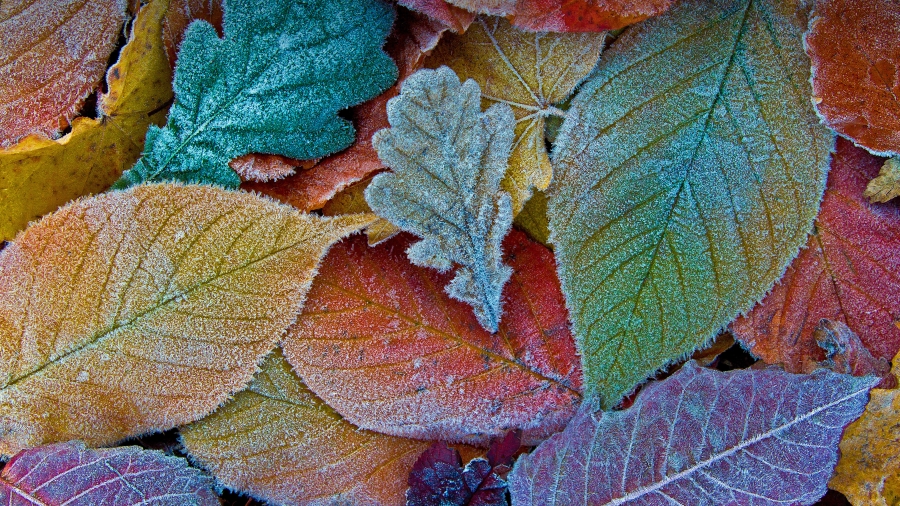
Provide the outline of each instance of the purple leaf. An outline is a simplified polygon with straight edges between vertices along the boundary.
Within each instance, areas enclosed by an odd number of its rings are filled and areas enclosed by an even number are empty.
[[[12,506],[56,505],[79,506],[124,506],[144,504],[180,506],[185,505],[206,506],[220,505],[219,500],[213,490],[213,479],[190,467],[184,459],[133,446],[97,450],[87,449],[80,441],[48,445],[23,451],[10,460],[0,474],[0,504]]]
[[[410,486],[406,494],[407,506],[464,506],[471,493],[465,483],[460,455],[456,449],[449,448],[444,442],[436,442],[422,454],[414,464],[409,476],[408,482]]]
[[[514,505],[724,505],[811,504],[824,494],[836,461],[838,445],[844,427],[860,415],[868,399],[868,391],[879,379],[870,376],[859,378],[820,369],[808,375],[793,375],[776,368],[722,372],[704,369],[691,362],[666,380],[649,385],[629,409],[615,412],[592,412],[589,402],[584,404],[565,430],[547,440],[532,453],[519,458],[508,479]]]

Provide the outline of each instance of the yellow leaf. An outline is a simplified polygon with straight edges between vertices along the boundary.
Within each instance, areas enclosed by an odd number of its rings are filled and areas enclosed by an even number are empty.
[[[870,181],[863,195],[873,202],[878,202],[882,203],[894,198],[900,196],[900,157],[894,157],[885,161],[881,168],[879,175]]]
[[[514,225],[523,230],[534,240],[552,249],[553,247],[549,240],[549,222],[547,214],[547,198],[545,193],[541,191],[535,191],[525,204],[522,210],[516,217],[514,221]]]
[[[403,505],[408,473],[417,457],[430,446],[429,442],[389,436],[359,429],[343,419],[307,388],[293,372],[279,350],[267,358],[260,372],[247,389],[213,414],[181,430],[182,442],[194,461],[206,468],[226,486],[278,504],[310,504]]]
[[[566,99],[596,65],[606,37],[606,33],[538,33],[519,31],[502,18],[481,18],[476,20],[464,35],[446,35],[426,62],[426,66],[434,68],[444,64],[453,69],[462,80],[473,79],[481,86],[484,107],[497,102],[510,104],[516,118],[515,139],[507,173],[501,187],[511,195],[514,215],[520,212],[531,193],[531,186],[544,191],[552,180],[552,171],[545,144],[545,120],[548,116],[566,114],[552,105]]]
[[[90,445],[105,445],[133,435],[188,423],[209,413],[249,381],[257,366],[296,317],[322,255],[333,241],[372,222],[374,215],[353,215],[336,218],[314,217],[256,195],[203,186],[147,185],[76,201],[29,227],[0,253],[0,455],[45,443],[81,438]]]
[[[854,506],[892,506],[900,504],[900,413],[900,389],[873,389],[870,393],[870,399],[861,417],[846,428],[840,444],[841,454],[829,487],[844,494]],[[893,360],[893,373],[900,381],[900,353]]]
[[[332,199],[328,201],[322,209],[322,213],[326,216],[332,216],[348,214],[372,212],[365,199],[364,192],[374,176],[374,174],[352,185],[337,193]],[[401,230],[391,222],[383,218],[379,218],[365,229],[369,245],[374,246],[398,234]]]
[[[134,24],[131,39],[121,52],[119,60],[107,73],[109,92],[100,98],[99,107],[102,114],[99,119],[81,117],[74,120],[70,133],[57,140],[38,135],[27,136],[17,144],[0,152],[0,240],[10,239],[29,222],[80,196],[105,190],[128,168],[137,160],[143,148],[145,132],[151,123],[161,124],[165,123],[166,105],[172,98],[171,75],[161,37],[161,21],[166,13],[168,0],[154,0],[141,10]]]

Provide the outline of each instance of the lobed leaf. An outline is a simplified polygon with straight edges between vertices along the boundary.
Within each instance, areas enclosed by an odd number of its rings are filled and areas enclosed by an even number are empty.
[[[299,159],[314,159],[350,146],[354,133],[350,123],[338,117],[337,112],[379,94],[396,80],[397,68],[381,48],[393,21],[393,9],[377,0],[321,0],[305,3],[283,0],[260,3],[249,0],[231,0],[225,4],[224,38],[220,38],[213,25],[199,20],[189,26],[179,51],[173,86],[176,97],[165,128],[150,128],[143,157],[114,186],[119,189],[147,181],[174,181],[210,183],[236,189],[241,179],[227,164],[234,158],[251,152],[277,154]]]
[[[162,506],[218,506],[220,502],[213,489],[213,480],[187,465],[183,459],[132,446],[93,450],[86,448],[82,442],[68,442],[43,446],[21,452],[9,461],[0,475],[0,501],[10,506],[96,506],[100,505],[119,506],[135,506],[147,504]]]
[[[811,504],[823,495],[838,457],[837,447],[844,427],[861,415],[868,399],[868,391],[879,379],[871,377],[858,378],[819,369],[810,375],[793,375],[774,368],[737,370],[726,373],[704,369],[691,362],[664,381],[651,384],[639,394],[633,406],[624,411],[594,412],[590,403],[585,403],[564,431],[550,438],[533,452],[520,457],[508,479],[514,505],[554,505],[687,504],[699,506],[729,504]]]
[[[287,358],[312,390],[350,422],[366,429],[394,435],[482,444],[512,428],[524,429],[526,444],[532,444],[563,428],[580,401],[580,372],[551,253],[515,230],[505,240],[506,257],[515,270],[503,293],[507,313],[494,335],[482,329],[469,307],[448,297],[440,288],[451,275],[410,265],[403,252],[412,240],[407,233],[370,249],[362,237],[336,244],[324,261],[310,291],[305,309],[282,343]]]
[[[0,253],[0,456],[48,442],[82,439],[92,445],[103,445],[153,430],[162,430],[201,418],[250,381],[257,364],[295,319],[321,257],[333,241],[368,224],[374,215],[358,215],[327,219],[305,215],[254,195],[201,186],[143,185],[126,192],[114,192],[76,202],[32,225]]]
[[[569,34],[531,33],[518,30],[501,18],[480,17],[464,35],[445,37],[425,64],[433,68],[447,64],[463,80],[474,79],[481,87],[484,106],[501,102],[510,105],[516,119],[515,137],[506,175],[501,183],[501,188],[511,195],[513,215],[519,214],[532,192],[532,187],[542,190],[548,189],[553,173],[545,144],[545,120],[548,116],[565,114],[553,105],[566,99],[595,66],[605,41],[606,33]]]
[[[124,0],[5,0],[0,7],[0,148],[7,148],[29,134],[40,133],[39,139],[58,135],[76,115],[87,96],[94,92],[100,83],[126,17],[126,5]]]
[[[724,325],[761,298],[772,286],[805,241],[823,192],[832,135],[818,123],[806,93],[808,61],[802,50],[801,36],[806,25],[804,12],[794,4],[773,3],[768,0],[690,1],[680,3],[669,12],[623,33],[603,56],[599,67],[572,102],[553,154],[555,179],[548,194],[551,238],[559,263],[562,282],[583,361],[586,394],[600,394],[604,407],[612,407],[647,376],[712,339]]]
[[[167,105],[172,97],[170,82],[172,75],[166,59],[161,37],[161,22],[167,12],[168,0],[153,0],[138,12],[128,43],[122,49],[118,61],[107,73],[108,92],[100,96],[98,103],[100,119],[82,117],[74,119],[71,132],[56,141],[40,136],[30,136],[13,146],[0,150],[0,240],[10,240],[31,221],[80,196],[105,190],[138,159],[143,148],[145,134],[149,125],[164,123]],[[89,11],[88,2],[80,5]]]
[[[900,349],[900,329],[896,324],[900,308],[900,257],[895,253],[900,246],[900,207],[896,203],[872,204],[863,195],[867,183],[878,171],[881,160],[839,138],[821,208],[806,246],[792,263],[778,285],[753,309],[732,324],[733,332],[752,352],[768,363],[781,363],[791,372],[809,372],[825,357],[814,336],[816,326],[822,318],[843,322],[859,337],[863,345],[875,356],[890,360]]]
[[[388,436],[358,429],[346,421],[308,389],[292,371],[279,350],[265,359],[260,371],[248,387],[210,416],[181,429],[182,442],[192,459],[213,473],[224,486],[249,494],[256,498],[285,505],[351,504],[359,506],[399,506],[403,504],[406,476],[418,455],[429,446],[426,442]]]
[[[513,115],[508,105],[498,103],[482,113],[480,107],[480,89],[472,79],[462,85],[451,69],[443,67],[437,70],[420,70],[404,81],[401,94],[388,102],[388,115],[391,127],[376,133],[373,144],[380,157],[393,172],[376,175],[365,191],[366,200],[376,214],[423,239],[408,249],[408,257],[414,264],[444,271],[456,264],[456,276],[445,289],[452,298],[471,304],[481,326],[492,332],[496,331],[502,314],[501,292],[512,271],[502,263],[500,244],[512,225],[512,212],[509,194],[500,190],[500,183],[505,174],[513,138]]]

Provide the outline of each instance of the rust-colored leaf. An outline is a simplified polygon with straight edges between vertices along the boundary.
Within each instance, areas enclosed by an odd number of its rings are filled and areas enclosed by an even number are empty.
[[[449,29],[456,33],[462,33],[466,31],[471,24],[475,17],[475,14],[465,9],[457,7],[443,0],[398,0],[399,4],[410,9],[426,14],[430,18],[440,23]]]
[[[54,136],[69,124],[86,98],[97,88],[106,69],[107,61],[115,46],[126,15],[124,0],[6,0],[0,4],[0,148],[10,146],[28,134],[39,133]]]
[[[825,356],[814,336],[816,327],[822,318],[843,322],[856,334],[874,357],[889,359],[900,349],[900,254],[900,206],[895,202],[884,204],[871,204],[862,196],[868,181],[878,173],[882,161],[839,137],[832,161],[825,193],[813,232],[806,246],[793,261],[777,286],[756,306],[732,325],[736,337],[747,345],[753,353],[769,363],[782,363],[791,372],[811,372]]]
[[[534,31],[579,32],[601,31],[617,29],[662,13],[670,7],[675,0],[518,0],[512,19],[513,23],[520,28]]]
[[[286,356],[310,388],[351,422],[364,428],[390,434],[421,438],[482,443],[510,428],[523,428],[526,445],[542,439],[563,428],[580,401],[581,376],[552,254],[517,231],[512,231],[505,241],[506,261],[515,270],[503,293],[505,312],[497,333],[492,335],[482,328],[468,305],[450,298],[442,289],[453,274],[410,265],[404,251],[414,240],[406,233],[371,249],[362,238],[353,238],[335,246],[324,261],[307,300],[305,310],[283,341]]]
[[[174,68],[177,57],[177,52],[183,38],[184,32],[191,22],[198,19],[206,21],[215,26],[221,35],[223,17],[222,0],[172,0],[163,22],[163,28],[162,37],[170,66]]]
[[[255,195],[202,186],[143,185],[126,192],[113,192],[75,202],[30,227],[0,253],[0,455],[9,455],[23,448],[77,438],[93,445],[108,444],[130,436],[187,423],[206,415],[249,381],[258,363],[294,320],[322,255],[333,241],[371,222],[373,214],[326,218],[307,215]]]
[[[319,209],[340,190],[384,167],[371,144],[371,139],[376,131],[389,127],[386,110],[387,101],[399,94],[400,83],[422,66],[424,57],[437,43],[445,29],[424,17],[408,11],[400,10],[392,32],[385,46],[385,50],[396,62],[399,69],[399,79],[395,85],[379,96],[352,109],[351,116],[357,131],[355,143],[343,151],[325,158],[309,169],[273,183],[244,183],[243,188],[257,191],[306,211]]]
[[[278,180],[291,175],[295,173],[296,168],[301,167],[308,169],[315,165],[315,160],[305,161],[295,160],[281,155],[263,154],[246,154],[231,160],[229,166],[240,176],[242,181],[250,181],[263,183]]]
[[[813,20],[806,38],[807,51],[812,61],[813,102],[826,125],[874,153],[887,156],[900,154],[900,29],[900,4],[895,0],[816,0]]]

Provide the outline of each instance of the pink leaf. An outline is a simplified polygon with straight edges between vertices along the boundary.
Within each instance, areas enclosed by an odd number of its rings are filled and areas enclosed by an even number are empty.
[[[821,369],[807,375],[794,375],[775,368],[722,372],[701,368],[692,362],[667,379],[648,386],[627,411],[593,412],[589,402],[584,404],[565,431],[550,438],[529,455],[521,457],[509,477],[513,505],[664,505],[811,504],[823,495],[836,462],[838,445],[844,427],[860,415],[868,399],[868,390],[879,380],[871,376],[860,378]]]
[[[212,489],[213,480],[187,465],[186,460],[133,446],[94,450],[88,449],[80,441],[48,445],[23,451],[12,458],[0,474],[0,503],[11,506],[57,505],[78,506],[123,506],[145,504],[178,506],[183,505],[211,506],[221,504]]]

